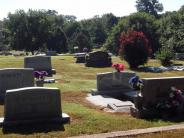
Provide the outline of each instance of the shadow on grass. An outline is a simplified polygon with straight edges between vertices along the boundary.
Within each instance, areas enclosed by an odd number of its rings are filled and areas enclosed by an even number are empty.
[[[161,114],[163,115],[160,114],[158,115],[153,116],[155,117],[149,118],[140,118],[151,122],[165,121],[166,122],[176,123],[180,123],[184,122],[184,116],[182,115],[175,115],[163,114],[165,115]]]
[[[45,133],[53,131],[65,131],[64,125],[60,124],[52,124],[48,123],[50,124],[43,123],[45,124],[41,124],[33,125],[34,124],[28,125],[23,125],[15,126],[7,127],[3,127],[3,129],[2,129],[4,134],[16,133],[19,134],[31,134],[36,132],[39,133]]]

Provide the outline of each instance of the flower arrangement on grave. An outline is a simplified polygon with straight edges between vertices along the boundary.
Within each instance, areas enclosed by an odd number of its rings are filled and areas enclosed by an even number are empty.
[[[141,90],[143,86],[143,82],[142,81],[139,77],[140,76],[135,76],[131,78],[130,77],[129,83],[131,87],[135,90]]]
[[[167,100],[162,101],[157,103],[156,106],[157,109],[162,112],[168,112],[171,111],[169,112],[173,114],[174,113],[175,113],[178,108],[182,107],[182,109],[184,106],[184,91],[182,91],[178,89],[175,87],[171,87],[170,92],[168,95],[168,96]],[[184,110],[183,108],[182,111],[183,110]]]
[[[44,80],[47,75],[48,77],[48,73],[45,71],[34,71],[34,75],[37,81],[38,80]]]
[[[112,67],[118,72],[124,71],[125,69],[125,65],[123,64],[112,64]]]

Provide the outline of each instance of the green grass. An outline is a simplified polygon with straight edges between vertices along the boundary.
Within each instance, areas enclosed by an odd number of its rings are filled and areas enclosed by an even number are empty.
[[[44,86],[51,87],[56,87],[60,88],[62,94],[61,99],[62,97],[62,111],[68,113],[71,117],[71,123],[64,125],[65,131],[57,130],[49,132],[30,132],[29,134],[19,133],[4,134],[1,130],[0,137],[60,137],[64,137],[82,135],[89,134],[102,133],[116,131],[126,130],[140,128],[144,128],[174,124],[176,123],[159,120],[148,120],[136,119],[127,114],[117,114],[107,113],[102,111],[98,108],[91,105],[85,100],[85,96],[89,93],[92,88],[96,88],[96,73],[109,72],[113,70],[111,67],[105,68],[93,68],[85,67],[84,64],[76,64],[74,56],[57,56],[52,58],[53,69],[54,67],[57,73],[54,77],[58,83],[52,84],[48,84]],[[0,57],[0,68],[13,68],[18,67],[23,68],[23,57],[14,57],[8,56],[10,57]],[[140,72],[136,71],[137,75],[141,77],[177,76],[184,76],[184,72],[178,72],[174,71],[161,73],[150,73]],[[125,64],[127,71],[131,71],[128,66],[124,61],[122,61],[117,57],[113,57],[113,63],[121,63]],[[160,66],[159,62],[155,60],[150,60],[146,66]],[[3,115],[3,106],[0,106],[0,114]],[[184,62],[175,61],[175,63],[180,63],[184,64]]]

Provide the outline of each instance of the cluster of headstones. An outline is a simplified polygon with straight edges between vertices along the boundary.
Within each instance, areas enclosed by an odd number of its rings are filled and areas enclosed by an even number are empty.
[[[60,90],[57,88],[53,88],[35,87],[34,82],[34,70],[47,71],[51,75],[55,73],[55,70],[52,69],[51,62],[51,58],[46,56],[36,56],[32,57],[25,57],[24,62],[24,68],[16,68],[0,69],[0,100],[3,105],[4,103],[4,118],[1,118],[2,122],[0,122],[4,127],[9,126],[22,124],[49,122],[64,123],[70,120],[69,116],[63,113],[61,109],[61,99]]]
[[[134,103],[135,106],[132,106],[130,109],[132,116],[139,118],[152,118],[157,117],[161,114],[155,109],[157,108],[153,108],[157,103],[167,99],[170,92],[171,86],[174,86],[179,89],[182,90],[184,89],[184,77],[170,77],[150,78],[144,78],[142,79],[143,85],[143,89],[142,87],[141,91],[137,91],[132,88],[129,83],[130,78],[134,77],[136,74],[133,72],[128,72],[122,71],[124,72],[111,72],[101,73],[97,74],[97,89],[92,89],[92,95],[104,95],[112,97],[119,99],[123,99],[130,100]],[[181,108],[179,112],[184,112],[184,108]]]

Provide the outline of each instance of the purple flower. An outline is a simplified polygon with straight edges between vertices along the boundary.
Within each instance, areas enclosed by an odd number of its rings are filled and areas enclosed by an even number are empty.
[[[44,79],[45,76],[48,76],[48,73],[45,71],[34,71],[34,74],[35,78],[40,79]]]

